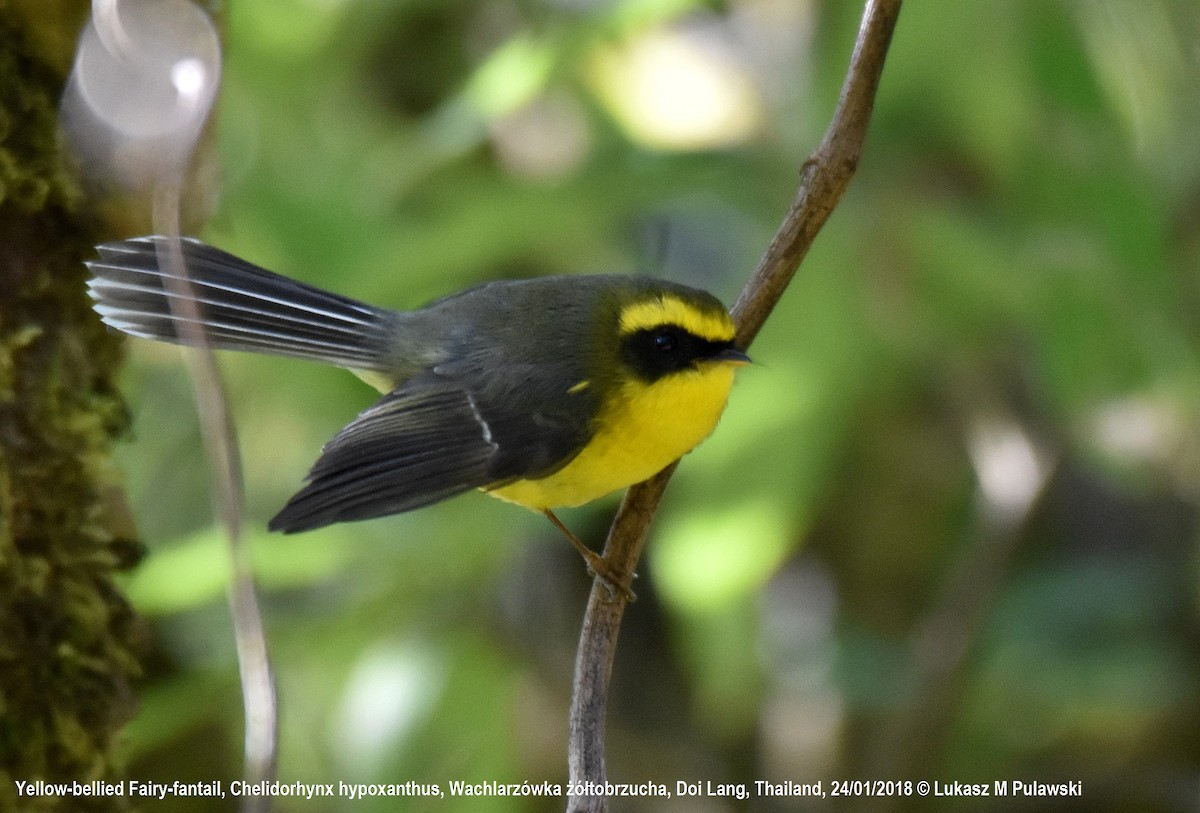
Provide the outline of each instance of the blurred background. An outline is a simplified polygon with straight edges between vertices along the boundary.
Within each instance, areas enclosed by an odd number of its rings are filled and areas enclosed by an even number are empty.
[[[1200,810],[1200,609],[1197,605],[1200,461],[1200,10],[1192,0],[1108,0],[910,3],[903,7],[859,173],[757,343],[716,435],[683,462],[656,522],[618,648],[609,719],[608,774],[617,781],[908,779],[970,782],[1083,780],[1082,801],[978,800],[972,810]],[[373,303],[409,308],[489,278],[602,271],[653,274],[708,288],[731,303],[778,225],[835,105],[862,9],[858,3],[793,0],[236,0],[225,5],[225,76],[217,116],[221,193],[204,238],[267,267]],[[475,493],[408,515],[283,538],[263,530],[330,437],[375,397],[347,373],[282,359],[223,357],[244,456],[250,532],[283,707],[279,779],[312,782],[566,781],[565,738],[575,644],[590,582],[577,555],[543,518]],[[190,391],[175,348],[131,341],[126,392],[135,419],[120,460],[148,556],[126,587],[154,628],[153,655],[124,748],[131,777],[190,780],[239,775],[242,702],[224,593],[227,565],[211,506]],[[829,802],[695,800],[614,805],[618,811],[818,810]],[[563,802],[496,799],[405,803],[404,810],[560,811]],[[579,535],[599,546],[617,498],[562,514]],[[280,798],[278,810],[398,810],[393,801],[315,804]],[[870,809],[946,810],[947,800],[882,800]],[[178,811],[224,809],[177,799]]]

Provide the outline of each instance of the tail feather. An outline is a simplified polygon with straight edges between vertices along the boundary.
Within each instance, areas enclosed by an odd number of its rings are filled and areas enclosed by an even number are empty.
[[[98,245],[99,258],[86,262],[93,275],[87,286],[104,323],[135,336],[176,343],[188,343],[188,331],[179,329],[185,323],[199,324],[212,347],[296,357],[362,370],[386,370],[388,339],[397,315],[278,275],[191,238],[180,242],[191,285],[189,297],[199,305],[199,319],[189,319],[178,301],[186,286],[169,283],[174,277],[160,265],[160,255],[168,247],[168,238],[151,236]]]

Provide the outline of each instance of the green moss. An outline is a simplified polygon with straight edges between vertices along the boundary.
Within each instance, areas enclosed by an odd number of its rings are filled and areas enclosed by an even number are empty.
[[[121,349],[90,310],[81,262],[99,236],[57,146],[56,114],[63,77],[27,52],[17,25],[0,10],[0,810],[125,810],[125,799],[17,798],[12,780],[62,781],[118,778],[110,754],[115,735],[132,713],[131,681],[137,674],[141,626],[114,584],[114,575],[137,560],[137,549],[110,506],[114,481],[109,462],[110,443],[125,429],[125,411],[114,384]]]

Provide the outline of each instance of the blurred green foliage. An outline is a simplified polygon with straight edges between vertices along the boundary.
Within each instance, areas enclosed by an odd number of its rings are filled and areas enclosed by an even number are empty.
[[[1084,780],[1084,810],[1193,810],[1200,795],[1196,497],[1200,492],[1200,146],[1200,12],[1191,0],[1022,1],[905,4],[858,176],[759,340],[716,435],[683,462],[656,526],[618,653],[609,726],[609,775],[627,781],[791,779]],[[653,273],[703,285],[731,302],[779,221],[835,104],[861,10],[854,4],[772,0],[576,2],[238,0],[228,4],[226,68],[219,123],[225,179],[207,240],[275,269],[371,302],[406,308],[487,278],[603,270]],[[574,646],[588,586],[580,561],[543,519],[476,494],[409,515],[284,538],[251,532],[282,700],[281,779],[305,781],[565,781],[565,731]],[[126,747],[131,776],[177,779],[238,775],[241,707],[223,589],[223,544],[213,526],[189,394],[173,349],[136,343],[127,382],[136,425],[122,462],[150,557],[128,589],[156,627],[156,651]],[[324,440],[372,401],[372,392],[343,372],[275,358],[223,358],[245,461],[251,527],[258,530],[298,485]],[[620,106],[683,64],[685,111],[725,99],[708,122],[656,121],[656,107]],[[404,805],[411,810],[559,810],[562,804],[498,799]],[[615,500],[564,517],[598,545]],[[370,800],[320,809],[395,809]],[[698,810],[694,799],[637,810]],[[810,809],[759,800],[752,810]],[[878,808],[927,809],[894,798]],[[316,808],[281,798],[282,811]]]

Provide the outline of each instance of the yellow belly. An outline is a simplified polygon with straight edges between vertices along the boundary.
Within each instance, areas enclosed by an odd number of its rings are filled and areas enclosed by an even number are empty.
[[[597,432],[590,443],[568,464],[550,476],[535,480],[521,480],[487,492],[493,496],[537,510],[580,505],[614,491],[649,478],[692,449],[712,432],[726,404],[734,376],[734,366],[727,364],[704,364],[700,369],[676,374],[649,384],[629,381],[600,416]]]

